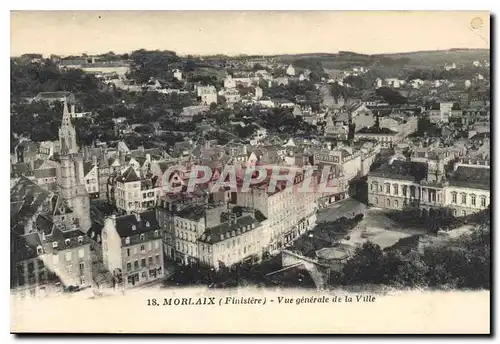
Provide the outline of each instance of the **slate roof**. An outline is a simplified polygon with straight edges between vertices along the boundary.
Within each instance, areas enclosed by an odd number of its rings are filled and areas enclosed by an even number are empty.
[[[228,221],[208,229],[201,236],[198,240],[204,242],[212,244],[228,239],[233,238],[244,233],[252,230],[256,228],[260,225],[258,221],[250,215],[245,215],[238,218],[234,222]]]
[[[450,185],[462,187],[476,188],[486,190],[491,190],[491,186],[490,183],[491,179],[490,168],[482,167],[463,166],[459,166],[451,176],[449,181]]]
[[[415,162],[411,162],[398,160],[394,160],[391,164],[387,163],[382,165],[374,171],[370,172],[369,175],[396,179],[409,180],[419,182],[427,177],[428,165],[425,163]]]
[[[123,183],[136,182],[140,181],[140,179],[135,171],[131,165],[125,172],[116,179],[119,182]]]
[[[84,175],[86,176],[94,167],[94,166],[93,162],[84,162],[83,166],[84,168]]]
[[[159,225],[157,220],[156,215],[154,210],[150,210],[139,214],[139,219],[135,214],[116,217],[116,228],[118,235],[122,238],[129,237],[144,233],[150,232],[159,229]],[[147,223],[150,223],[148,228]]]
[[[205,216],[205,207],[201,205],[191,205],[182,209],[176,213],[176,216],[187,219],[195,221],[199,220]]]
[[[32,259],[38,257],[37,251],[37,247],[41,245],[41,241],[39,236],[36,232],[28,235],[19,235],[15,233],[11,233],[11,260],[16,263]]]

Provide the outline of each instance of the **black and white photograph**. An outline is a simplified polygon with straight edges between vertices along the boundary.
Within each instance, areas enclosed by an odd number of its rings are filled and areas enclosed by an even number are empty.
[[[49,333],[237,333],[489,333],[491,270],[491,103],[490,16],[489,12],[333,11],[12,11],[10,57],[10,254],[11,332]],[[295,317],[313,317],[334,308],[349,315],[339,322],[301,325],[278,319],[288,312]],[[391,315],[384,311],[414,296],[417,302]],[[218,311],[233,319],[234,326],[217,321]],[[143,316],[145,328],[125,326]],[[358,323],[370,314],[375,320]]]

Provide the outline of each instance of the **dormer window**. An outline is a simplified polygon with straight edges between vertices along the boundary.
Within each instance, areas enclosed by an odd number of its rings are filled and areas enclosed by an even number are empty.
[[[157,230],[156,229],[154,233],[155,237],[159,236],[159,231]]]
[[[43,254],[43,251],[42,246],[37,246],[37,254]]]
[[[140,235],[140,240],[143,241],[145,240],[145,235],[143,234]]]
[[[130,244],[130,237],[126,237],[125,240],[125,244]]]
[[[83,243],[83,236],[78,236],[78,243]]]
[[[149,221],[146,221],[145,225],[148,229],[150,226],[150,225]]]
[[[65,239],[65,244],[67,247],[70,243],[70,239]]]
[[[53,242],[52,245],[53,248],[57,248],[58,247],[58,243],[57,242]]]
[[[136,225],[132,225],[132,230],[135,231],[136,229]]]

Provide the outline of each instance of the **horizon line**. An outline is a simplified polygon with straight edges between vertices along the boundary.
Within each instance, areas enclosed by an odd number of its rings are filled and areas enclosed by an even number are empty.
[[[39,54],[45,57],[45,56],[56,55],[61,57],[76,56],[81,56],[85,55],[90,56],[103,55],[112,52],[118,55],[130,54],[135,51],[143,50],[148,51],[171,51],[180,57],[186,57],[190,55],[197,57],[204,57],[223,56],[235,58],[236,57],[255,57],[259,56],[264,57],[290,56],[305,55],[338,55],[341,53],[350,53],[359,55],[370,56],[392,55],[421,53],[440,52],[457,52],[463,50],[488,51],[492,48],[480,48],[458,47],[453,48],[405,51],[395,52],[383,52],[371,54],[347,50],[338,50],[335,52],[292,52],[268,54],[250,53],[252,54],[244,53],[234,53],[230,54],[226,53],[201,54],[197,53],[179,53],[173,50],[165,49],[153,49],[139,48],[129,51],[119,51],[111,50],[93,53],[85,52],[75,52],[67,54],[53,53],[48,54],[37,52],[25,52],[21,54],[14,55],[10,55],[11,58],[21,57],[27,54]]]

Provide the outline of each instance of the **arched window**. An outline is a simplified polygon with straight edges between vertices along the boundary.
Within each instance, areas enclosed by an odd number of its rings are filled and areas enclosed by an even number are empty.
[[[390,207],[390,199],[386,199],[386,207]]]
[[[398,200],[395,200],[394,203],[394,207],[397,208],[398,208],[399,204]]]
[[[462,216],[466,216],[466,211],[464,210],[462,210]]]
[[[465,193],[461,193],[461,204],[466,204],[467,202],[467,194]]]
[[[376,202],[374,203],[378,205],[378,197],[376,197],[374,201]]]
[[[385,190],[386,194],[390,194],[390,190],[391,188],[390,183],[386,183],[385,186]]]
[[[378,184],[377,182],[373,182],[371,185],[371,191],[376,191],[374,192],[378,191]]]

